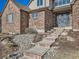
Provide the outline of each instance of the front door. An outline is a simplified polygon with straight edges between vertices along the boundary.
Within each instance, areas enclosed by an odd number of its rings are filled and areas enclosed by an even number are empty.
[[[63,14],[58,14],[57,17],[57,26],[60,27],[68,27],[70,22],[69,21],[69,15],[65,13]]]

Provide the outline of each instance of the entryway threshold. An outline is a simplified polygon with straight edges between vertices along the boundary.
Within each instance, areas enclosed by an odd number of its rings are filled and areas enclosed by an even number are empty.
[[[72,29],[72,27],[54,27],[54,29]]]

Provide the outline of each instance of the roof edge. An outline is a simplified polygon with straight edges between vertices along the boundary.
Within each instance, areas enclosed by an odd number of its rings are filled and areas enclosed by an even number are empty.
[[[6,2],[1,13],[0,12],[1,16],[0,14],[1,17],[3,13],[9,1],[10,0],[6,0]]]
[[[33,1],[35,0],[30,0],[28,4],[26,5],[29,6],[30,5],[32,1]]]
[[[1,12],[0,14],[0,18],[2,16]]]

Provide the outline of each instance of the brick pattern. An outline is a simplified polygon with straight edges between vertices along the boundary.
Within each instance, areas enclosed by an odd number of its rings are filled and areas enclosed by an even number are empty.
[[[9,3],[8,4],[7,7],[5,8],[3,15],[2,15],[2,33],[20,33],[26,30],[24,30],[25,29],[25,27],[27,27],[27,25],[25,24],[25,22],[28,23],[25,20],[27,20],[27,18],[26,17],[28,17],[27,13],[26,12],[22,12],[22,15],[21,15],[21,12],[20,9],[13,2],[9,1]],[[8,19],[8,16],[10,13],[13,13],[13,23],[10,24],[10,23],[8,23],[7,19]],[[24,20],[21,22],[21,20]],[[26,15],[24,16],[24,15]],[[25,17],[25,16],[27,16]],[[24,14],[23,14],[24,13]],[[20,17],[21,16],[21,17]],[[24,24],[24,25],[23,25]],[[26,26],[25,25],[26,25]]]
[[[40,11],[42,12],[38,12],[37,11],[38,15],[36,19],[33,19],[32,14],[30,14],[29,24],[29,28],[33,28],[37,30],[41,30],[39,31],[43,30],[41,31],[44,32],[44,28],[45,24],[44,26],[45,20],[45,11]]]
[[[21,22],[20,26],[21,24],[20,30],[21,28],[21,33],[25,33],[25,29],[29,27],[29,14],[25,11],[21,10]]]
[[[2,30],[1,26],[2,27],[1,19],[1,15],[0,17],[0,33]]]
[[[54,25],[54,20],[53,16],[52,11],[46,10],[45,13],[45,31],[47,31],[51,29],[52,29],[52,28]]]
[[[42,59],[42,57],[38,55],[31,53],[27,53],[26,56],[27,54],[26,58],[31,59]]]
[[[28,14],[26,14],[28,13],[24,11],[20,11],[19,8],[16,7],[15,4],[14,4],[10,1],[6,8],[5,9],[5,10],[2,16],[2,32],[5,33],[13,32],[14,33],[18,33],[23,32],[24,33],[26,27],[27,29],[27,27],[36,29],[38,32],[44,32],[49,30],[54,27],[54,24],[56,24],[55,21],[54,17],[55,18],[54,16],[53,18],[53,11],[51,11],[47,9],[43,8],[45,9],[40,11],[35,11],[38,13],[38,17],[35,19],[33,19],[31,13],[30,14],[30,18]],[[72,7],[72,13],[70,13],[70,26],[73,26],[73,29],[75,29],[79,30],[79,19],[78,21],[79,15],[78,17],[79,11],[79,0],[77,0]],[[14,19],[12,24],[7,23],[7,16],[10,12],[10,8],[13,14],[14,14],[14,18],[12,19]],[[73,22],[72,20],[73,18]]]
[[[12,9],[13,8],[17,10],[18,9],[19,10],[15,5],[10,2],[9,2],[6,8],[5,9],[5,10],[2,16],[2,33],[7,33],[11,32],[16,33],[20,33],[20,29],[19,31],[20,27],[20,10],[19,13],[16,12],[12,10]],[[12,6],[11,10],[14,15],[13,16],[13,23],[11,24],[10,25],[7,21],[7,17],[9,13],[10,15],[10,8],[9,10],[10,6],[11,8]],[[10,5],[9,6],[9,4],[10,4]]]
[[[52,12],[47,9],[42,11],[37,11],[38,15],[36,19],[33,19],[32,14],[30,14],[29,27],[29,28],[33,28],[37,30],[39,32],[44,32],[52,28],[53,24],[52,26],[53,23],[52,18]]]
[[[73,16],[73,29],[79,30],[79,0],[76,0],[76,1],[72,7],[73,11],[72,10]]]

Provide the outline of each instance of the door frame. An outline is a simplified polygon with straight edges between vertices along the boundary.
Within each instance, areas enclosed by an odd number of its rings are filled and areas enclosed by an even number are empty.
[[[62,13],[55,13],[55,22],[54,26],[56,27],[53,28],[63,28],[72,29],[72,26],[70,26],[70,20],[71,20],[69,15],[69,26],[65,27],[58,27],[57,20],[57,15],[62,14],[69,14],[67,15],[71,14],[68,12],[64,12]]]

